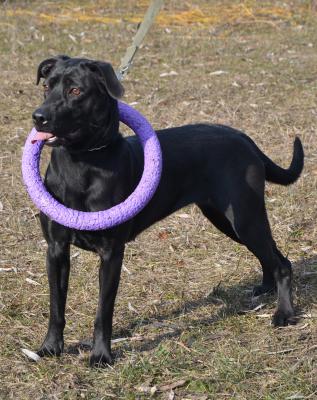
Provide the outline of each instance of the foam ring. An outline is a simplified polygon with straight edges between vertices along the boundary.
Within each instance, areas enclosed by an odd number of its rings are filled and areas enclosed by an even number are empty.
[[[48,193],[41,177],[39,170],[41,152],[45,141],[38,141],[34,144],[30,143],[37,131],[33,128],[26,141],[23,152],[22,161],[22,173],[24,182],[31,199],[38,208],[51,219],[60,224],[73,229],[93,231],[111,228],[127,221],[135,216],[146,206],[153,196],[156,190],[160,180],[162,168],[162,157],[160,145],[157,136],[149,122],[136,110],[124,103],[118,101],[119,115],[120,121],[130,127],[139,138],[144,152],[144,167],[142,176],[139,183],[133,192],[129,195],[127,199],[107,210],[94,212],[87,212],[71,209],[58,202],[53,196]]]

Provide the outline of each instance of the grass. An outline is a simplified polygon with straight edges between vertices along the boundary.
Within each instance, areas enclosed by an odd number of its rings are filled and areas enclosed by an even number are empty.
[[[206,221],[195,207],[188,207],[154,226],[127,246],[121,283],[114,318],[114,338],[125,339],[113,345],[117,363],[111,368],[100,370],[88,369],[88,347],[77,345],[91,337],[97,301],[97,257],[74,248],[65,334],[66,352],[60,359],[46,359],[33,364],[21,353],[21,348],[37,349],[45,335],[48,313],[48,291],[44,265],[45,247],[34,207],[26,194],[21,181],[20,164],[22,147],[31,123],[31,112],[40,102],[42,90],[34,86],[36,67],[44,57],[63,53],[107,60],[117,67],[147,6],[145,1],[74,1],[43,2],[35,1],[5,1],[0,10],[1,89],[0,96],[0,240],[1,246],[0,261],[0,399],[196,399],[315,399],[317,394],[317,251],[316,242],[317,193],[316,97],[317,33],[316,16],[310,11],[310,1],[221,1],[167,2],[156,25],[150,31],[125,82],[127,103],[137,102],[136,106],[157,128],[201,121],[224,123],[246,131],[273,160],[285,167],[289,164],[294,136],[299,134],[305,146],[306,160],[304,173],[296,184],[287,188],[267,184],[267,205],[274,236],[280,248],[294,264],[294,297],[299,317],[297,325],[274,330],[269,323],[276,299],[267,295],[255,301],[251,299],[250,290],[260,279],[260,267],[251,254],[222,235]],[[177,72],[174,76],[159,76],[172,71]],[[43,159],[50,157],[47,150]]]

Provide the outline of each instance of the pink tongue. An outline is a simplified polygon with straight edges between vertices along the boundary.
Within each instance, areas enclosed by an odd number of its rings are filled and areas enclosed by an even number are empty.
[[[34,144],[38,141],[41,140],[46,140],[54,136],[52,133],[37,131],[37,132],[33,138],[32,137],[31,143]]]

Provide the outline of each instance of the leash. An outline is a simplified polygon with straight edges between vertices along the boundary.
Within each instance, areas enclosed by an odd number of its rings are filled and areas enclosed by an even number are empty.
[[[132,44],[127,50],[124,57],[121,60],[121,64],[117,72],[117,76],[119,80],[124,79],[133,62],[133,59],[143,40],[145,36],[152,24],[156,16],[159,12],[162,6],[163,6],[164,0],[152,0],[144,17],[143,20],[139,26],[137,31],[133,39]]]
[[[121,60],[121,65],[116,73],[118,80],[123,80],[131,66],[132,66],[132,62],[135,55],[146,35],[149,29],[153,23],[157,14],[158,14],[164,3],[164,0],[152,0],[142,21],[137,30],[132,42],[132,46],[128,47],[124,56]],[[109,145],[104,145],[97,148],[88,149],[89,152],[91,152],[102,149]]]
[[[121,60],[121,65],[116,73],[117,77],[120,81],[123,80],[131,66],[134,57],[149,29],[153,23],[156,16],[158,14],[164,3],[164,0],[152,0],[142,21],[137,30],[132,42],[132,46],[128,47],[124,56]],[[89,152],[100,150],[107,147],[109,145],[104,145],[97,148],[88,149],[88,153]]]

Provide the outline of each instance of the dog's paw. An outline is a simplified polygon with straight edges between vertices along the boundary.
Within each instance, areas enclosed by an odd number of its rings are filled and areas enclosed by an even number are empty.
[[[113,360],[110,352],[105,350],[102,352],[94,351],[94,349],[91,353],[90,357],[89,362],[90,367],[101,368],[107,367],[113,363]]]
[[[286,311],[281,310],[277,310],[273,316],[272,321],[273,326],[276,327],[284,327],[288,325],[292,325],[295,324],[294,312],[292,310]]]
[[[253,288],[252,295],[254,297],[261,296],[259,295],[274,293],[276,290],[276,288],[274,284],[260,284],[262,285],[258,285]]]
[[[45,341],[37,352],[37,353],[40,357],[51,356],[60,356],[63,351],[64,346],[64,342],[61,340],[59,341]]]

